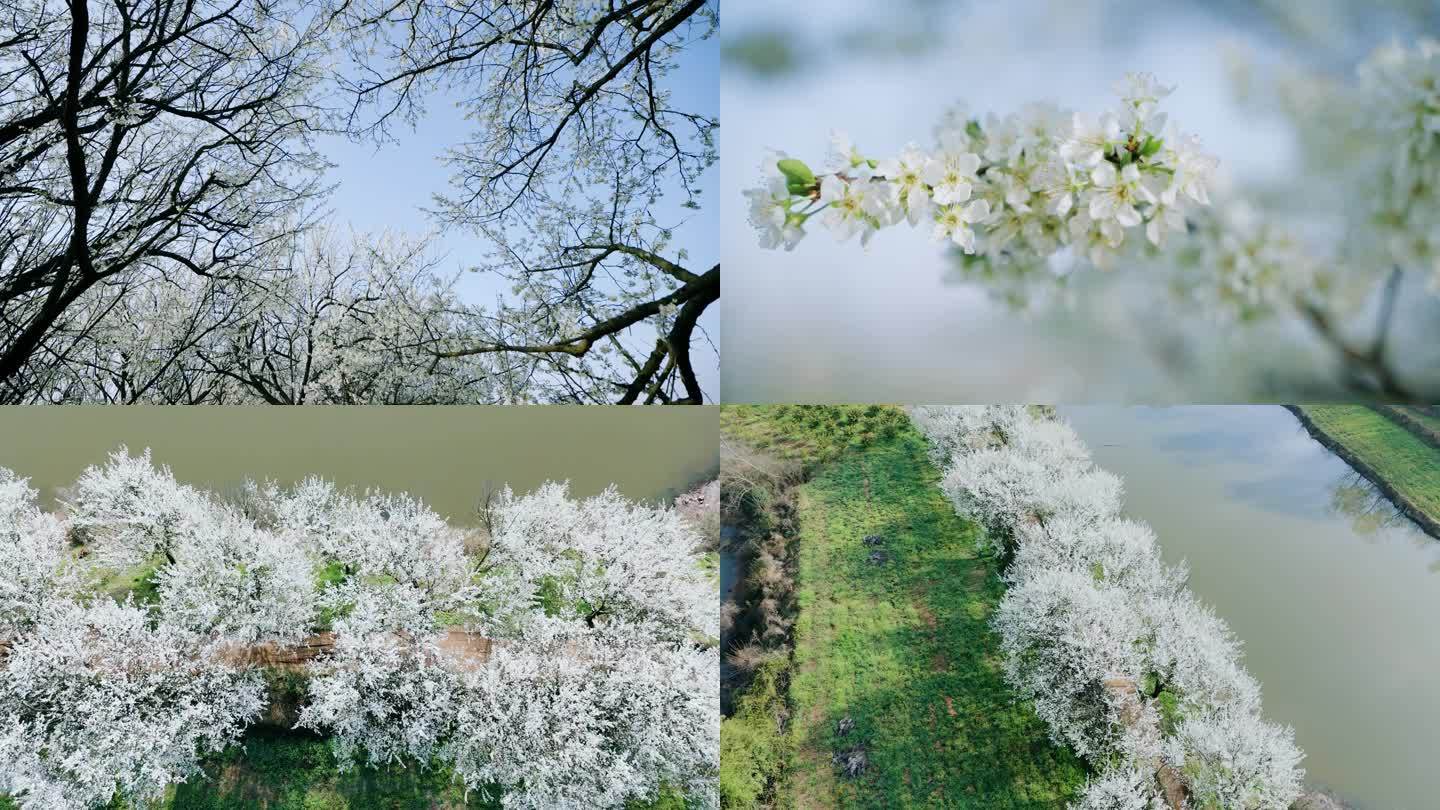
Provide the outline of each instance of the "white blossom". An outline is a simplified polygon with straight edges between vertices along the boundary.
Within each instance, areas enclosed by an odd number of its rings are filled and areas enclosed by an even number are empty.
[[[925,162],[921,176],[924,182],[932,187],[934,201],[941,205],[955,205],[969,200],[974,186],[978,181],[976,173],[980,163],[980,157],[968,151],[954,151],[943,149],[939,153],[931,157]]]
[[[4,572],[0,577],[0,643],[33,624],[39,618],[42,607],[52,598],[73,591],[78,585],[77,573],[68,556],[65,527],[58,518],[39,509],[36,492],[25,479],[16,477],[9,469],[0,468],[0,571]]]
[[[890,214],[889,185],[882,183],[852,183],[833,175],[821,180],[819,202],[825,207],[821,221],[843,241],[859,234],[862,245],[868,244],[870,239]]]
[[[931,189],[922,176],[928,165],[927,157],[913,144],[906,147],[896,159],[879,161],[877,173],[887,179],[896,196],[896,203],[904,212],[906,219],[913,227],[929,216],[931,208]]]
[[[1089,196],[1089,213],[1092,220],[1101,221],[1113,218],[1124,228],[1138,226],[1142,220],[1136,206],[1143,203],[1154,204],[1156,200],[1153,194],[1145,186],[1138,166],[1132,163],[1117,172],[1115,166],[1107,162],[1099,165],[1093,170],[1091,176],[1093,188]]]
[[[1093,116],[1083,113],[1075,113],[1071,136],[1061,144],[1059,154],[1062,159],[1081,167],[1092,167],[1098,165],[1106,155],[1115,151],[1124,141],[1119,121],[1114,115],[1109,113]]]
[[[491,560],[501,577],[510,577],[523,592],[550,599],[556,614],[596,627],[613,620],[656,625],[679,640],[718,637],[719,616],[713,581],[705,574],[698,549],[702,541],[694,529],[673,508],[648,506],[627,501],[612,487],[589,499],[570,498],[567,484],[547,483],[528,495],[518,496],[507,488],[491,508],[493,528]]]
[[[975,252],[975,233],[971,225],[986,220],[990,215],[989,203],[984,200],[976,200],[964,205],[948,205],[940,208],[932,234],[933,238],[938,241],[949,240],[970,254]]]
[[[772,249],[783,245],[786,250],[792,250],[803,236],[803,230],[790,222],[789,215],[791,196],[784,177],[777,173],[767,178],[762,186],[744,192],[749,201],[748,221],[758,231],[762,247]]]
[[[200,755],[217,752],[237,742],[242,729],[261,712],[264,688],[258,675],[236,670],[218,660],[203,641],[162,621],[156,626],[149,611],[101,598],[89,606],[63,600],[49,604],[38,626],[13,644],[0,669],[0,792],[8,792],[27,810],[103,806],[115,795],[141,805],[159,799],[170,784],[198,777]]]
[[[1200,150],[1198,138],[1165,129],[1165,117],[1156,107],[1171,90],[1148,74],[1129,74],[1121,86],[1118,112],[1072,114],[1046,103],[1028,104],[1008,116],[987,115],[983,123],[958,112],[946,115],[936,133],[937,146],[928,151],[910,143],[896,157],[875,159],[863,155],[844,136],[836,136],[826,171],[813,178],[802,162],[787,157],[766,168],[764,185],[746,192],[763,247],[792,249],[803,235],[805,222],[816,214],[841,241],[859,234],[863,245],[879,230],[905,220],[913,226],[929,222],[933,239],[950,242],[993,267],[1032,268],[1072,245],[1077,256],[1101,268],[1108,267],[1130,229],[1144,226],[1151,243],[1162,244],[1166,231],[1185,228],[1191,207],[1205,205],[1218,161]],[[788,184],[777,172],[800,180]]]
[[[992,620],[1003,646],[1006,680],[1046,723],[1053,738],[1087,759],[1102,772],[1090,782],[1074,810],[1155,810],[1166,805],[1156,791],[1157,768],[1168,768],[1173,778],[1182,778],[1195,805],[1283,810],[1298,796],[1303,773],[1291,731],[1262,720],[1259,684],[1240,665],[1240,646],[1223,621],[1185,589],[1185,568],[1167,566],[1161,559],[1154,534],[1142,524],[1120,517],[1120,481],[1094,465],[1074,430],[1042,409],[1014,406],[915,408],[911,417],[932,446],[931,456],[943,469],[942,488],[960,514],[982,523],[987,542],[1009,555],[1002,576],[1008,587]]]

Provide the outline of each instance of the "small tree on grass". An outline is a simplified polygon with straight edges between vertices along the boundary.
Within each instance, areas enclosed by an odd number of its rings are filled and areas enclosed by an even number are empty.
[[[524,647],[501,646],[487,666],[464,674],[465,691],[450,752],[456,773],[472,788],[502,785],[505,807],[546,808],[618,807],[633,799],[656,797],[665,786],[680,790],[704,807],[718,807],[718,651],[656,641],[654,628],[614,623],[598,631],[580,631],[573,624],[548,622]]]
[[[437,758],[443,744],[453,733],[460,700],[457,675],[444,659],[437,643],[433,612],[426,610],[423,594],[411,586],[400,585],[353,588],[346,616],[335,623],[335,647],[332,653],[312,667],[309,704],[303,709],[298,725],[331,734],[332,746],[343,770],[360,762],[372,766],[385,766],[409,760],[427,766]]]
[[[275,535],[257,529],[230,509],[215,505],[202,521],[181,537],[174,550],[174,562],[160,568],[156,573],[162,613],[168,621],[194,631],[221,636],[240,644],[299,641],[311,628],[315,617],[315,586],[312,562],[302,547],[288,543]]]
[[[1286,808],[1297,799],[1303,788],[1299,769],[1300,755],[1294,744],[1292,731],[1264,721],[1257,713],[1220,708],[1195,714],[1180,723],[1171,746],[1171,759],[1179,765],[1186,777],[1196,805],[1231,808]]]
[[[54,516],[38,509],[36,492],[25,479],[18,478],[10,471],[0,467],[0,571],[6,572],[0,579],[0,643],[31,626],[39,618],[42,608],[50,599],[71,589],[77,584],[76,572],[68,559],[64,524]]]
[[[63,600],[48,604],[38,625],[13,645],[0,672],[0,793],[10,793],[26,808],[85,808],[108,804],[114,796],[140,805],[160,799],[168,785],[198,776],[200,757],[237,743],[242,729],[259,715],[264,703],[264,686],[258,675],[235,670],[215,657],[215,649],[199,637],[164,622],[156,624],[150,611],[101,599],[89,605]]]
[[[81,534],[89,550],[103,563],[124,568],[142,563],[157,555],[163,555],[173,563],[175,545],[207,519],[211,506],[205,495],[190,487],[176,482],[168,466],[153,466],[148,449],[138,456],[131,456],[125,447],[110,454],[105,464],[88,466],[68,492],[66,506],[70,523]]]
[[[491,562],[535,597],[545,601],[549,612],[580,620],[593,628],[610,621],[639,622],[662,628],[676,640],[719,637],[718,603],[714,584],[701,566],[698,534],[674,509],[650,507],[626,501],[613,487],[592,498],[571,499],[566,484],[550,483],[523,497],[506,490],[492,507],[494,522]]]
[[[1114,749],[1123,731],[1118,708],[1107,698],[1104,680],[1115,677],[1137,683],[1146,669],[1143,652],[1133,643],[1145,633],[1143,623],[1124,593],[1116,589],[1097,585],[1088,575],[1047,570],[1008,590],[994,617],[1006,657],[1006,676],[1024,700],[1034,700],[1036,713],[1048,724],[1056,741],[1085,757],[1100,757]]]

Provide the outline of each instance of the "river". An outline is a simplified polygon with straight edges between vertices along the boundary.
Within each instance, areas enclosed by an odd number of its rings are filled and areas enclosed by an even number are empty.
[[[1189,561],[1192,591],[1215,608],[1245,644],[1247,666],[1263,685],[1266,717],[1295,727],[1310,785],[1329,789],[1358,808],[1433,808],[1440,793],[1440,769],[1434,762],[1440,723],[1440,690],[1434,687],[1440,668],[1440,545],[1396,512],[1344,463],[1308,436],[1291,413],[1278,406],[1211,406],[1163,408],[1066,407],[1060,410],[1089,445],[1097,462],[1125,480],[1127,512],[1154,527],[1167,561]]]
[[[473,521],[476,502],[487,483],[526,492],[547,480],[569,480],[574,495],[593,495],[612,483],[627,497],[646,500],[669,498],[718,470],[718,408],[489,407],[449,408],[423,407],[64,407],[0,408],[0,464],[28,477],[48,502],[59,487],[71,484],[83,469],[123,443],[135,453],[149,446],[156,462],[170,465],[179,480],[221,492],[233,490],[247,478],[272,478],[288,483],[313,474],[350,486],[408,492],[426,500],[438,512],[459,523]]]

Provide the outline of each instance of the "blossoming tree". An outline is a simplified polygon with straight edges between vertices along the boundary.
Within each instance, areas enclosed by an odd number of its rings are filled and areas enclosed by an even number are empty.
[[[477,230],[495,249],[471,263],[511,281],[513,296],[476,315],[465,338],[436,348],[442,358],[493,357],[534,377],[534,395],[570,401],[701,402],[705,396],[691,360],[692,343],[704,339],[697,320],[720,297],[720,264],[676,246],[676,229],[700,206],[702,173],[718,159],[716,114],[684,101],[666,79],[680,69],[682,53],[716,34],[719,4],[705,0],[645,0],[616,4],[419,0],[401,5],[373,0],[333,2],[333,28],[349,59],[341,88],[351,102],[345,117],[352,127],[382,137],[401,123],[413,123],[436,92],[449,90],[477,127],[472,136],[457,140],[446,159],[453,172],[452,189],[438,200],[435,215],[445,224]],[[656,213],[668,197],[679,213]]]
[[[48,604],[39,623],[16,641],[5,656],[0,674],[0,793],[14,794],[25,808],[88,808],[108,805],[115,796],[141,804],[159,799],[169,784],[198,777],[200,755],[217,752],[238,742],[241,730],[261,713],[264,689],[258,673],[234,669],[219,658],[215,644],[166,622],[154,623],[150,610],[99,598],[86,605],[64,599]]]
[[[0,11],[0,316],[0,402],[498,403],[519,401],[700,402],[705,398],[691,350],[708,339],[699,318],[719,297],[719,264],[688,255],[675,234],[698,204],[702,174],[717,160],[715,113],[671,102],[680,55],[711,38],[719,20],[714,2],[654,0],[603,10],[569,3],[277,2],[121,0],[96,6],[21,0]],[[458,299],[453,276],[438,271],[431,240],[413,235],[360,234],[347,241],[323,210],[327,193],[316,133],[362,138],[415,118],[428,94],[458,89],[478,133],[453,133],[456,190],[437,204],[437,229],[479,232],[490,252],[459,259],[509,283],[493,307]],[[660,214],[665,194],[676,210]]]

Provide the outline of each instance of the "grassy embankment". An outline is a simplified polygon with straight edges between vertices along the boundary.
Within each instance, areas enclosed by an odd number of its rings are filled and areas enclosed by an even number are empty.
[[[1379,405],[1374,407],[1380,413],[1413,433],[1432,447],[1440,448],[1440,419],[1434,406]]]
[[[977,553],[974,526],[958,518],[937,487],[939,474],[927,457],[924,441],[898,409],[877,407],[766,406],[722,408],[722,431],[727,439],[806,462],[809,479],[798,487],[798,591],[793,656],[763,668],[722,727],[722,786],[769,784],[755,797],[726,793],[726,806],[829,807],[941,806],[987,808],[1056,807],[1073,797],[1085,778],[1081,763],[1052,744],[1029,706],[1017,703],[1002,678],[998,644],[988,621],[1002,593],[995,561]],[[857,777],[846,776],[831,757],[860,750],[869,764]],[[837,726],[848,717],[854,729],[840,735]],[[882,537],[880,544],[866,545],[865,536]]]
[[[1433,534],[1440,536],[1440,452],[1414,432],[1369,407],[1354,405],[1307,405],[1296,407],[1310,423],[1313,433],[1318,431],[1336,452],[1364,476],[1372,480],[1397,506]]]

